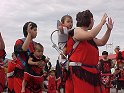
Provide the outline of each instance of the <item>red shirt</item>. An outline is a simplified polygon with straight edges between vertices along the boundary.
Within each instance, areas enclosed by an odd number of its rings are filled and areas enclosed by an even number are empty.
[[[26,52],[22,50],[22,46],[24,42],[23,40],[19,39],[18,39],[15,44],[14,49],[15,54],[16,52],[17,58],[17,63],[16,67],[24,69],[24,66],[20,60],[21,59],[17,56],[19,55],[26,63],[28,59],[27,52],[26,50]],[[34,42],[32,42],[34,41],[30,42],[29,47],[30,52],[32,53],[34,50]]]
[[[56,77],[55,76],[51,76],[50,74],[48,82],[48,93],[56,93],[56,86],[57,88],[56,83]]]
[[[15,64],[14,60],[10,60],[12,61],[8,62],[8,73],[9,73],[13,71],[14,71],[14,70],[16,66],[16,62]]]
[[[13,72],[16,66],[16,62],[15,64],[14,60],[10,60],[12,61],[8,62],[8,73]],[[14,87],[14,77],[10,77],[12,76],[8,77],[8,88],[12,91]]]
[[[85,40],[84,41],[80,41],[80,43],[79,44],[71,55],[69,59],[70,60],[74,62],[79,62],[83,64],[86,64],[92,66],[96,66],[98,64],[99,58],[99,52],[97,47],[94,41],[92,40],[89,41]],[[67,53],[69,53],[69,52],[72,48],[74,43],[76,43],[72,40],[74,39],[69,39],[67,43]],[[83,65],[83,68],[89,71],[95,73],[93,72],[97,73],[99,71],[95,69],[97,68],[92,68],[84,67]]]

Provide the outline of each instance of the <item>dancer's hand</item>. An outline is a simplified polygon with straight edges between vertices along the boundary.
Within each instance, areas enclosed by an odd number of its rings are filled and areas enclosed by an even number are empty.
[[[31,26],[32,28],[31,23],[29,23],[27,29],[28,34],[31,34],[32,30],[31,28]]]
[[[108,17],[108,22],[106,24],[109,31],[110,29],[110,32],[113,28],[114,21],[113,23],[111,16],[109,19]]]
[[[108,17],[106,13],[105,13],[102,18],[101,21],[102,25],[104,25],[106,21],[107,16]]]

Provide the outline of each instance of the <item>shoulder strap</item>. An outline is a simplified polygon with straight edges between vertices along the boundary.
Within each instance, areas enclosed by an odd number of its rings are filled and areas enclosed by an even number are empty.
[[[73,44],[73,49],[75,49],[78,45],[80,41],[76,41],[74,45]]]
[[[24,67],[26,64],[26,63],[19,54],[17,56],[23,65]]]
[[[19,40],[22,40],[23,42],[27,39],[26,38],[22,38]]]
[[[80,41],[76,41],[73,46],[73,49],[69,52],[68,57],[70,57],[75,50],[78,45],[79,45]]]
[[[23,44],[26,39],[27,38],[20,38],[22,39],[19,39]]]
[[[80,41],[76,41],[73,46],[73,48],[69,53],[68,55],[67,53],[67,57],[69,60],[69,58],[73,53],[78,45],[79,45]],[[68,64],[68,60],[66,60],[63,64],[63,66],[66,64]],[[68,66],[67,67],[68,69]]]
[[[19,53],[17,56],[21,62],[25,67],[26,63],[20,55]],[[24,43],[26,39],[27,38],[21,38],[20,40]],[[28,50],[28,55],[30,55],[31,51],[30,52],[30,47]]]

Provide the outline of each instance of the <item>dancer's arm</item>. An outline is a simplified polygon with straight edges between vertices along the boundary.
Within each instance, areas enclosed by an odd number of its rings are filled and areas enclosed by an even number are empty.
[[[106,44],[110,36],[112,28],[113,28],[113,22],[111,18],[108,18],[108,23],[106,23],[107,27],[107,30],[104,35],[101,39],[94,39],[95,43],[99,46],[102,46]]]
[[[0,50],[1,50],[5,49],[5,44],[2,37],[2,36],[0,31]]]

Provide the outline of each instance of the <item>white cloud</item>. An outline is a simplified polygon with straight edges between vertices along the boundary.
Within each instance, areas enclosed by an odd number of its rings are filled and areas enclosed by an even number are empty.
[[[8,57],[10,57],[13,50],[13,46],[16,40],[17,39],[23,37],[22,30],[22,28],[25,22],[30,21],[37,23],[38,27],[38,35],[36,39],[35,40],[42,43],[44,45],[45,49],[45,54],[49,56],[54,65],[56,65],[55,64],[57,57],[58,54],[56,50],[52,48],[52,44],[50,40],[50,35],[52,31],[56,29],[56,20],[61,19],[62,16],[66,14],[70,14],[73,17],[74,21],[74,28],[75,26],[75,17],[77,13],[86,9],[90,9],[92,13],[93,11],[95,22],[95,26],[99,22],[105,12],[110,16],[112,17],[115,23],[114,24],[114,29],[113,29],[111,37],[108,43],[111,42],[113,42],[114,46],[119,45],[123,48],[124,47],[123,38],[124,37],[123,30],[124,29],[123,26],[124,21],[123,18],[124,13],[123,8],[124,10],[124,4],[123,0],[77,0],[8,0],[0,0],[1,1],[0,6],[0,30],[2,33],[6,46],[6,50],[8,54]],[[101,37],[106,27],[105,26],[98,37]],[[101,47],[100,50],[101,51],[106,48],[105,47]],[[55,35],[54,39],[56,42],[57,36],[57,35]]]

